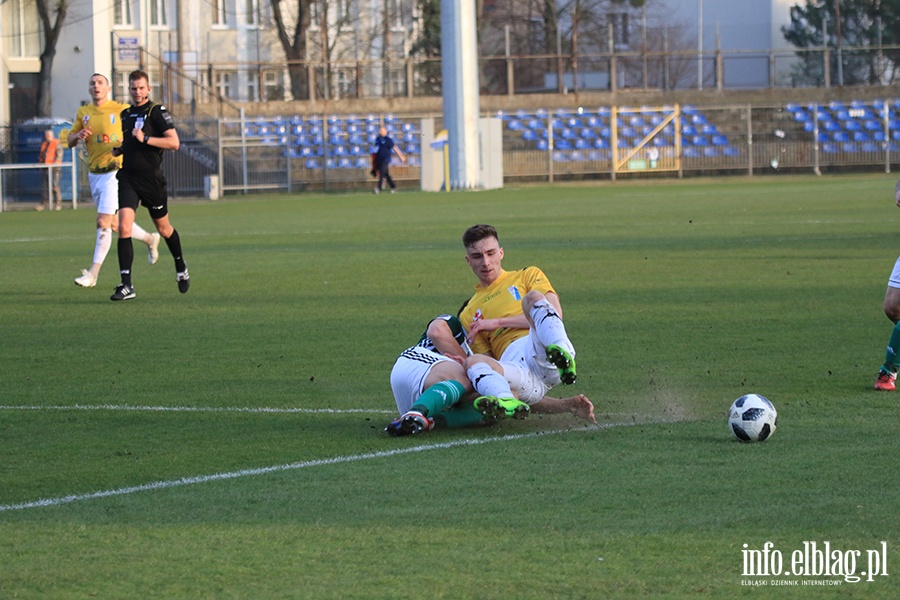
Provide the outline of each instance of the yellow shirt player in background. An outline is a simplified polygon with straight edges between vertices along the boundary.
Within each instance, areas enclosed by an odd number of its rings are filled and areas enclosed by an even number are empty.
[[[123,137],[119,113],[129,106],[109,99],[110,85],[107,77],[95,73],[90,77],[88,90],[92,103],[80,107],[67,137],[68,148],[75,147],[80,140],[84,141],[88,155],[89,180],[92,196],[97,207],[97,230],[93,260],[90,269],[82,270],[82,275],[74,280],[77,285],[88,288],[96,285],[101,267],[111,247],[112,233],[118,230],[118,183],[115,174],[122,165],[122,157],[113,156],[112,149],[121,145]],[[132,236],[144,242],[148,247],[148,260],[152,266],[158,261],[159,233],[149,233],[135,223],[132,230]]]
[[[576,405],[554,403],[555,399],[546,397],[547,392],[558,383],[571,384],[576,380],[575,350],[564,328],[559,297],[543,272],[536,267],[507,272],[500,266],[504,255],[495,227],[481,224],[470,227],[463,235],[467,263],[479,280],[475,293],[460,312],[459,318],[468,333],[468,339],[473,355],[465,360],[468,378],[480,396],[475,402],[475,408],[487,416],[495,418],[525,418],[531,409],[540,412],[570,412],[593,420],[593,406],[584,395]]]

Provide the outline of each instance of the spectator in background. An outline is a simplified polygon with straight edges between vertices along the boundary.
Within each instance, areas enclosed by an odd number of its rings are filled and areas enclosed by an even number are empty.
[[[60,210],[62,201],[59,183],[60,179],[60,168],[49,167],[49,173],[40,170],[42,195],[41,204],[34,208],[39,211],[53,207],[52,199],[55,194],[56,202],[55,210]],[[38,159],[38,163],[51,165],[61,163],[63,149],[53,131],[48,129],[44,133],[44,140],[41,145]]]
[[[392,193],[396,192],[396,186],[389,172],[389,168],[392,158],[392,154],[396,153],[401,162],[406,163],[406,157],[402,151],[397,147],[391,137],[387,136],[387,130],[383,125],[379,129],[379,134],[376,138],[374,143],[375,153],[375,169],[378,173],[378,183],[372,193],[379,194],[383,187],[383,183],[386,179]]]

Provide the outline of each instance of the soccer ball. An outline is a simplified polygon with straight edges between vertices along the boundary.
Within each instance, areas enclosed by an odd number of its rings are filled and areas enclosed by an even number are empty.
[[[772,403],[766,398],[757,394],[747,394],[735,400],[729,409],[728,418],[728,428],[740,442],[751,442],[764,441],[774,433],[777,425],[777,412]]]

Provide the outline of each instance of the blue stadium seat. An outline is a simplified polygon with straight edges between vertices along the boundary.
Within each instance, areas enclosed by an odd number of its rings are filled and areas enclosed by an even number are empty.
[[[858,147],[855,143],[851,142],[846,142],[841,145],[841,150],[846,153],[854,153],[858,152]]]
[[[704,136],[700,135],[696,135],[691,138],[691,143],[695,146],[699,146],[704,147],[709,145],[708,139]]]
[[[341,145],[336,145],[338,146],[333,146],[330,150],[331,156],[341,157],[346,155],[347,151],[345,147]]]
[[[716,125],[706,123],[708,124],[703,125],[700,130],[702,134],[709,136],[712,135],[717,135],[718,131]]]
[[[700,156],[700,152],[695,148],[691,146],[687,146],[683,148],[683,154],[685,157],[694,158]]]
[[[580,136],[584,139],[594,139],[598,137],[596,132],[594,129],[587,127],[580,129]]]
[[[305,167],[308,169],[319,169],[321,165],[320,164],[318,160],[314,158],[310,158],[305,161]]]
[[[864,126],[866,130],[873,131],[883,129],[883,125],[874,119],[870,119],[865,121]]]
[[[575,143],[574,145],[576,149],[583,150],[589,149],[591,146],[590,142],[584,139],[575,139]]]
[[[810,120],[811,121],[805,121],[803,125],[803,129],[808,133],[811,133],[815,131],[815,124],[814,122]]]
[[[563,128],[558,135],[565,139],[574,139],[578,137],[577,133],[571,129],[567,128]]]
[[[556,162],[568,162],[570,156],[565,152],[557,151],[552,152],[552,159]]]
[[[420,154],[420,146],[416,144],[407,144],[405,149],[405,153],[414,155],[415,154]]]
[[[573,161],[583,161],[587,160],[586,154],[578,150],[576,150],[571,153],[570,159]]]
[[[712,135],[711,141],[714,146],[728,146],[728,141],[726,137],[722,135]]]
[[[856,131],[858,132],[854,132],[852,137],[853,141],[858,142],[869,142],[869,136],[866,132],[860,131]]]
[[[355,144],[349,147],[348,152],[351,156],[360,156],[365,154],[362,147],[357,144]]]
[[[729,157],[735,157],[740,155],[740,151],[736,147],[732,146],[726,146],[722,151],[723,155]]]
[[[545,139],[540,139],[537,143],[537,148],[542,151],[547,151],[549,148],[549,142]]]
[[[874,153],[880,151],[879,145],[873,142],[866,142],[862,144],[861,149],[862,152]]]
[[[608,141],[601,137],[594,140],[593,144],[595,148],[600,149],[609,149],[610,145]]]
[[[697,131],[695,127],[691,125],[682,125],[682,135],[686,137],[692,137],[697,135]]]
[[[872,132],[872,134],[871,138],[873,141],[880,142],[884,142],[886,139],[885,133],[882,131],[874,131],[876,132]]]
[[[832,135],[833,141],[838,142],[846,142],[850,141],[849,134],[844,131],[835,131]]]
[[[838,148],[836,144],[830,142],[822,143],[822,148],[823,152],[828,153],[834,153],[838,152]]]
[[[523,139],[527,141],[534,141],[538,140],[540,136],[537,133],[537,132],[531,129],[527,129],[523,131]]]
[[[354,168],[354,164],[350,158],[346,156],[339,158],[339,159],[337,164],[338,168]]]
[[[703,148],[703,153],[704,157],[712,158],[718,156],[718,149],[712,146],[710,146]]]
[[[566,139],[555,140],[554,144],[555,148],[561,150],[571,150],[572,146],[570,142]]]
[[[841,130],[840,125],[836,122],[831,120],[827,120],[821,124],[821,128],[829,132],[836,132]]]
[[[512,130],[523,130],[524,126],[521,120],[517,119],[511,119],[508,123],[508,128]]]
[[[371,161],[370,157],[366,157],[360,156],[355,159],[354,163],[357,168],[364,168],[368,169],[371,168]]]

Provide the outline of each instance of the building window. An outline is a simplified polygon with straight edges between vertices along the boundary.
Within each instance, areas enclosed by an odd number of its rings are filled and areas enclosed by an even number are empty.
[[[247,93],[247,100],[253,102],[259,101],[259,98],[257,96],[258,89],[258,85],[257,72],[253,71],[247,71],[247,87],[246,85]]]
[[[630,39],[630,30],[629,17],[628,13],[609,13],[609,21],[612,25],[613,35],[613,41],[616,49],[621,50],[629,48]]]
[[[132,25],[131,0],[114,0],[114,25],[118,27],[131,27]]]
[[[231,98],[231,93],[232,73],[220,71],[215,73],[215,84],[217,93],[224,98]]]
[[[211,4],[213,13],[213,17],[212,19],[213,25],[223,26],[227,25],[226,0],[211,0]]]
[[[8,55],[12,57],[38,57],[41,53],[41,42],[39,28],[35,26],[39,21],[35,2],[28,0],[12,0],[9,4],[9,22],[4,24],[4,28],[9,27],[3,34],[7,39]]]
[[[151,26],[156,27],[168,27],[167,9],[166,0],[150,0],[150,6],[149,4],[150,13],[149,17]]]
[[[245,11],[246,9],[246,21],[248,25],[255,26],[260,24],[260,8],[258,0],[245,0],[246,4]]]
[[[263,74],[263,84],[265,92],[264,100],[269,101],[275,101],[284,100],[284,89],[280,80],[280,73],[275,71],[265,71]]]

